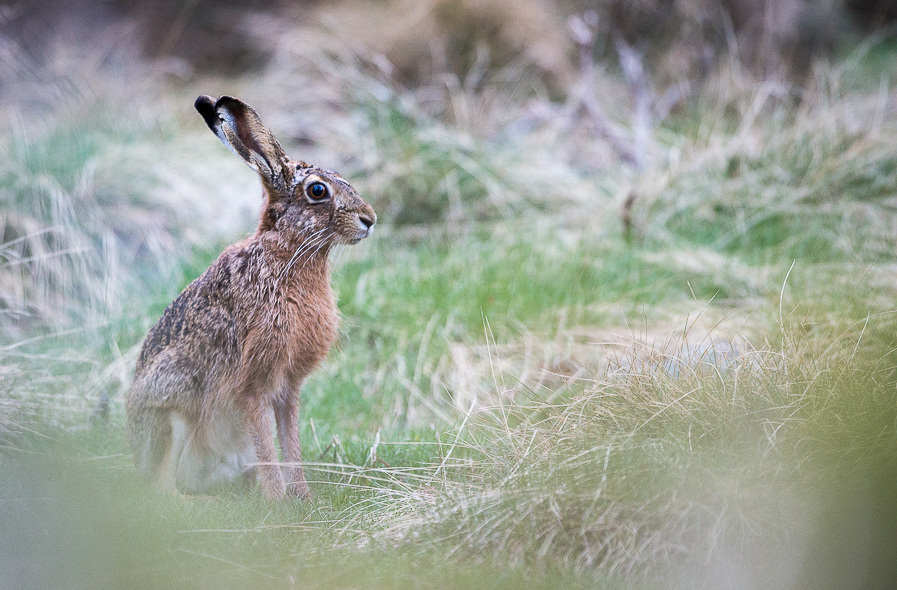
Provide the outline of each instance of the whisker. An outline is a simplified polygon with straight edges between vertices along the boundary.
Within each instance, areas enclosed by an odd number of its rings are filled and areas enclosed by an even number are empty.
[[[336,255],[333,265],[337,266],[346,250],[345,245],[338,244],[336,248]]]
[[[333,235],[332,233],[327,235],[327,239],[322,241],[314,251],[306,255],[302,265],[304,266],[307,264],[324,248],[330,246],[330,239]]]
[[[306,257],[302,264],[299,268],[301,269],[312,260],[317,253],[325,246],[327,245],[328,239],[333,235],[331,234],[325,237],[327,238],[321,240],[317,248]]]
[[[299,267],[301,269],[326,245],[329,239],[333,234],[329,233],[317,237],[316,239],[306,241],[301,249],[297,251],[297,254],[291,261],[284,270],[282,275],[285,275],[293,266],[297,262],[305,255],[304,259]],[[330,228],[326,228],[315,233],[320,233],[328,230]]]
[[[323,228],[313,233],[308,239],[298,246],[295,252],[284,269],[278,276],[278,283],[286,274],[298,258],[302,254],[309,249],[315,246],[322,233],[327,231],[328,228]]]

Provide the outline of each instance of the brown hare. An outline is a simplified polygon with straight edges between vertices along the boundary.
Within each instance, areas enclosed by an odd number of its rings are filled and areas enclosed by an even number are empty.
[[[302,470],[298,424],[299,389],[303,381],[326,356],[337,335],[338,316],[330,281],[329,252],[335,244],[354,244],[370,235],[377,218],[374,211],[341,176],[333,172],[288,159],[275,137],[250,106],[235,98],[200,96],[194,105],[217,137],[261,176],[264,190],[264,204],[255,235],[228,247],[211,266],[170,304],[145,340],[127,399],[128,429],[137,472],[164,488],[198,493],[213,486],[256,474],[267,497],[275,500],[287,493],[301,497],[311,494]],[[282,471],[272,429],[273,416],[285,465]]]

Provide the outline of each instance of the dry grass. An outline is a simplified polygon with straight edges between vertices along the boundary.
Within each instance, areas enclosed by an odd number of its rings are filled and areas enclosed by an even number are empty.
[[[519,394],[503,389],[506,376],[498,375],[495,387],[501,394],[490,405],[473,403],[456,431],[440,446],[442,458],[428,484],[409,490],[378,496],[373,522],[382,529],[374,537],[387,545],[426,541],[455,558],[506,564],[563,563],[570,568],[599,571],[628,579],[678,568],[695,583],[712,583],[713,576],[729,571],[739,583],[780,585],[783,575],[792,580],[806,567],[806,548],[820,533],[816,523],[826,518],[828,495],[843,485],[863,487],[852,474],[875,472],[878,459],[893,456],[897,442],[888,423],[894,419],[893,377],[882,365],[882,336],[894,325],[893,313],[839,328],[836,338],[790,336],[778,346],[738,352],[706,336],[703,348],[683,346],[681,339],[669,343],[680,347],[668,353],[634,344],[624,354],[631,364],[599,374],[583,373],[548,397],[534,392],[529,402],[518,402]],[[848,416],[877,415],[877,419],[856,421]],[[804,330],[789,322],[784,333]],[[493,372],[502,361],[494,357]]]
[[[0,74],[3,79],[3,114],[0,132],[0,379],[9,416],[45,415],[65,422],[82,421],[104,391],[116,398],[128,386],[137,338],[123,323],[143,316],[154,297],[169,299],[178,291],[186,252],[220,243],[223,237],[247,230],[256,209],[258,185],[251,176],[228,179],[240,167],[214,155],[215,144],[202,131],[199,121],[183,128],[179,116],[189,110],[190,100],[173,96],[164,69],[112,49],[124,31],[90,47],[59,44],[40,60],[4,38]]]

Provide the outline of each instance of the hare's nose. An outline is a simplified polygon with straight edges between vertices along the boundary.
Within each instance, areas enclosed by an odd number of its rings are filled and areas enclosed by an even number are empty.
[[[365,229],[370,229],[376,222],[376,214],[374,213],[369,214],[365,213],[359,213],[358,216],[359,221],[365,226]]]

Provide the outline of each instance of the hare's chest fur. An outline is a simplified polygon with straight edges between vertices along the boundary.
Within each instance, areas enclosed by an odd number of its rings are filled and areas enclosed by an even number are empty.
[[[241,364],[251,364],[242,368],[256,374],[267,374],[269,379],[280,381],[285,378],[294,385],[308,376],[327,355],[338,334],[338,315],[330,282],[330,274],[326,259],[285,271],[283,261],[272,257],[264,250],[255,251],[254,244],[242,249],[233,251],[227,264],[238,273],[242,271],[241,283],[247,286],[242,292],[241,319],[245,324],[246,339],[242,344]]]
[[[277,336],[287,355],[285,368],[301,380],[308,375],[319,363],[325,359],[338,334],[338,316],[332,290],[328,282],[320,285],[303,285],[303,289],[293,289],[276,303],[274,314],[281,318],[281,327]]]

